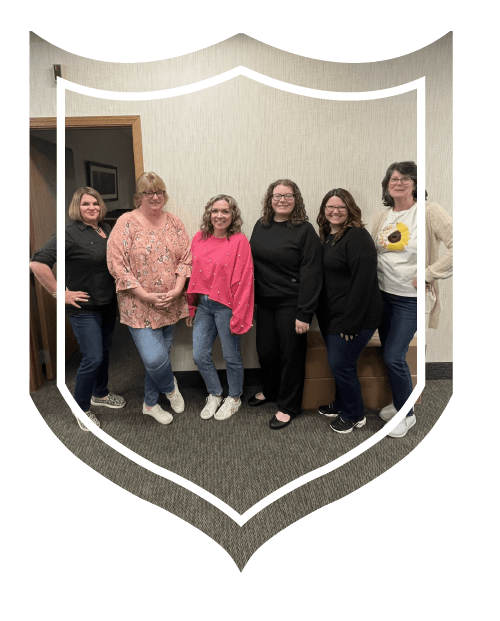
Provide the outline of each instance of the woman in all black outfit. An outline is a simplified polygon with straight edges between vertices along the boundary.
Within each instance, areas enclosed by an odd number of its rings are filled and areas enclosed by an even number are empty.
[[[109,348],[116,320],[117,308],[114,279],[108,271],[106,257],[108,239],[111,229],[108,224],[98,224],[106,216],[106,206],[100,194],[89,186],[76,190],[69,208],[69,216],[74,222],[65,228],[66,289],[65,293],[66,313],[71,323],[82,354],[82,359],[76,377],[74,397],[81,410],[99,427],[99,420],[90,412],[90,405],[121,409],[126,403],[123,397],[110,393],[107,387],[108,377]],[[46,244],[32,256],[30,267],[36,277],[48,292],[56,298],[57,285],[52,270],[57,258],[56,249],[56,234]],[[84,424],[75,416],[81,429],[88,432]]]
[[[317,312],[318,322],[327,347],[328,360],[336,385],[336,398],[331,404],[320,406],[319,413],[334,418],[330,426],[337,433],[350,433],[353,428],[363,426],[366,422],[362,394],[356,367],[360,355],[382,321],[383,303],[377,277],[377,254],[374,243],[361,220],[361,211],[348,191],[339,188],[329,191],[323,199],[317,220],[323,251],[323,287]]]
[[[321,245],[317,234],[308,219],[300,190],[294,182],[287,179],[280,179],[270,185],[263,199],[263,215],[255,225],[250,242],[254,262],[257,335],[256,339],[257,351],[262,372],[263,389],[249,400],[249,406],[258,406],[269,401],[277,401],[278,411],[270,422],[271,429],[279,429],[289,424],[293,417],[300,413],[303,393],[307,344],[307,332],[315,311],[321,288]]]

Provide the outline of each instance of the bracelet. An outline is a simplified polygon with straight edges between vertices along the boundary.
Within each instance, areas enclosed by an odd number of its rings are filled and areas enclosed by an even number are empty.
[[[54,291],[51,295],[55,298],[57,298],[57,291]]]

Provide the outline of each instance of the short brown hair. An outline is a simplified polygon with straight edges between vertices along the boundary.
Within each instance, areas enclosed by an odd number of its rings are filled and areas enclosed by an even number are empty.
[[[107,208],[101,195],[95,189],[88,187],[81,187],[74,194],[68,210],[68,214],[71,219],[75,221],[83,221],[81,215],[80,206],[83,195],[87,194],[97,199],[100,207],[100,211],[98,221],[99,222],[105,218],[107,212]]]
[[[136,189],[133,198],[133,203],[135,208],[139,208],[143,197],[142,192],[152,192],[162,190],[165,192],[165,199],[164,206],[166,205],[169,199],[166,189],[166,185],[159,175],[153,172],[145,172],[140,175],[136,182]]]
[[[205,206],[205,211],[203,215],[201,227],[202,238],[205,239],[214,233],[214,228],[211,222],[211,210],[214,203],[220,200],[224,200],[228,203],[231,213],[231,222],[226,231],[226,236],[228,238],[237,233],[241,233],[241,227],[243,223],[240,210],[235,199],[229,195],[219,194],[209,200]]]

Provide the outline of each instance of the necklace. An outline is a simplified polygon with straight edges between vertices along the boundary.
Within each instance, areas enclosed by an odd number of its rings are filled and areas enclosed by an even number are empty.
[[[97,228],[93,227],[92,227],[95,232],[96,230],[96,233],[100,234],[102,231],[102,229],[98,226]]]

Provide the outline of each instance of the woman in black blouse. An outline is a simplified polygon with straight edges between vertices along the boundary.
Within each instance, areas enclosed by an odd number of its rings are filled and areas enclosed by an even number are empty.
[[[340,188],[329,191],[323,199],[317,219],[323,251],[323,287],[317,312],[318,322],[327,347],[328,360],[336,384],[336,398],[332,403],[319,407],[319,413],[334,418],[330,426],[337,433],[350,433],[353,428],[363,426],[366,422],[362,394],[356,367],[360,355],[381,322],[383,306],[377,275],[377,255],[374,243],[361,220],[361,211],[349,191]]]
[[[66,313],[71,323],[82,354],[82,359],[76,377],[74,397],[78,405],[96,425],[101,426],[98,420],[90,411],[90,405],[118,408],[124,407],[126,402],[123,397],[110,393],[107,387],[108,377],[109,348],[114,328],[117,311],[114,279],[108,271],[106,257],[107,243],[111,227],[107,224],[98,224],[106,216],[106,206],[100,194],[92,188],[84,187],[76,190],[69,208],[69,216],[74,222],[65,228],[65,245],[66,289],[65,293]],[[52,269],[56,261],[56,234],[33,256],[29,266],[36,277],[48,292],[56,298],[56,282]],[[89,430],[75,415],[81,430]]]
[[[308,219],[300,190],[294,182],[287,179],[280,179],[270,185],[262,201],[263,215],[255,225],[250,242],[254,262],[257,336],[256,337],[257,351],[262,372],[263,390],[249,399],[249,405],[256,407],[270,401],[277,401],[278,411],[269,422],[272,429],[279,429],[289,424],[293,417],[300,413],[303,393],[307,344],[307,332],[316,307],[321,287],[321,248],[318,236]]]

